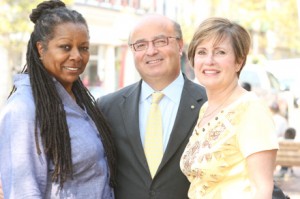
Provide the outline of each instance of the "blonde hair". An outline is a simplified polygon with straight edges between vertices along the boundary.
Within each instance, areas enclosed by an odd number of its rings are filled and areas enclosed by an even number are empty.
[[[219,42],[225,38],[229,38],[233,47],[234,53],[237,63],[242,63],[241,68],[238,73],[238,77],[240,73],[246,62],[247,56],[250,50],[251,43],[251,39],[250,35],[247,30],[240,25],[225,18],[217,17],[212,17],[203,21],[198,27],[195,32],[188,48],[188,58],[192,66],[194,67],[194,58],[196,49],[199,44],[208,39],[214,38],[214,44]]]

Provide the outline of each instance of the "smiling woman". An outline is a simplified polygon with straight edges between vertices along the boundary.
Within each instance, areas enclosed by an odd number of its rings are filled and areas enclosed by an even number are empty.
[[[26,57],[26,64],[22,73],[15,76],[14,87],[0,116],[0,169],[2,186],[5,198],[75,198],[100,199],[105,198],[110,199],[114,198],[113,186],[115,185],[115,151],[109,127],[99,109],[95,106],[96,102],[79,77],[84,71],[89,59],[89,33],[87,23],[81,14],[74,10],[69,10],[61,0],[51,0],[40,3],[32,12],[30,19],[35,25],[29,41]]]
[[[201,108],[197,123],[181,158],[180,165],[181,169],[191,183],[188,195],[190,199],[205,198],[247,198],[272,198],[273,184],[273,174],[274,164],[278,147],[277,139],[274,133],[275,127],[267,106],[264,106],[255,94],[246,90],[238,83],[239,77],[243,72],[251,42],[250,35],[245,28],[237,23],[224,18],[211,17],[205,20],[198,26],[188,49],[188,56],[194,68],[197,79],[206,89],[208,100]]]
[[[85,24],[66,23],[66,24],[57,25],[54,29],[54,33],[55,37],[46,44],[42,41],[37,42],[37,47],[40,57],[42,63],[47,71],[59,81],[69,93],[72,93],[72,86],[73,84],[83,72],[89,59],[89,37],[87,27]]]

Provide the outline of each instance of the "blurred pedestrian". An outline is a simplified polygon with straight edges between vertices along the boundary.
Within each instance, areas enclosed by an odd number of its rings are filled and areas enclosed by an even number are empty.
[[[290,127],[286,129],[284,136],[285,139],[290,140],[294,140],[296,136],[296,129],[292,127]]]
[[[17,74],[14,80],[14,88],[0,116],[0,169],[3,192],[5,198],[32,198],[48,199],[52,198],[101,199],[114,199],[113,186],[115,180],[114,167],[115,163],[114,146],[112,141],[110,129],[101,113],[95,105],[95,101],[85,87],[79,77],[84,71],[89,60],[89,33],[87,23],[81,14],[74,10],[68,9],[62,1],[55,0],[41,2],[31,13],[30,20],[35,24],[28,43],[25,67],[21,74]]]
[[[278,139],[279,138],[283,138],[286,130],[288,127],[288,123],[287,119],[280,114],[280,111],[279,106],[277,102],[273,102],[272,104],[271,102],[270,108],[273,118],[275,125],[275,133]]]
[[[284,134],[284,139],[287,140],[294,140],[296,136],[296,129],[291,127],[290,127],[288,128],[287,128]],[[281,166],[280,170],[279,171],[279,177],[284,177],[287,173],[288,175],[288,170],[293,176],[294,171],[293,173],[293,169],[292,167],[284,166],[285,165]]]
[[[118,167],[117,184],[115,191],[117,199],[144,199],[148,198],[165,199],[182,199],[187,198],[189,182],[180,170],[179,161],[197,119],[200,108],[207,98],[203,87],[190,81],[181,71],[180,61],[183,49],[183,39],[180,25],[164,16],[158,15],[148,15],[143,17],[133,29],[129,38],[129,44],[133,54],[135,66],[142,78],[139,82],[124,88],[116,92],[100,98],[98,105],[102,110],[112,127],[112,132],[116,142]],[[156,113],[154,119],[156,124],[148,125],[148,118],[153,118],[151,113]],[[157,95],[161,96],[159,102],[151,102]],[[157,111],[151,111],[153,106]],[[161,127],[156,130],[151,127]]]
[[[250,49],[251,41],[249,33],[241,26],[224,18],[211,17],[203,21],[197,29],[188,48],[188,55],[198,80],[206,89],[208,100],[201,108],[197,124],[181,159],[181,169],[191,183],[188,194],[190,199],[209,198],[227,199],[232,198],[271,198],[273,189],[273,173],[278,145],[276,137],[273,132],[275,128],[269,111],[253,92],[248,92],[238,84],[239,75],[246,62],[246,59]]]
[[[251,85],[250,83],[246,82],[242,82],[241,86],[242,86],[245,90],[250,91],[252,90]]]

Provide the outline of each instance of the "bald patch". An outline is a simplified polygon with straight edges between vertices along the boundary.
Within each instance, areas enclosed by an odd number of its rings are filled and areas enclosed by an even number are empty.
[[[129,36],[129,43],[133,43],[132,38],[136,36],[135,35],[136,32],[145,31],[147,30],[147,27],[155,27],[159,29],[161,29],[162,34],[167,31],[170,32],[174,32],[174,22],[170,19],[165,16],[157,14],[152,14],[142,17],[134,27]],[[141,39],[139,38],[134,38],[137,39]]]

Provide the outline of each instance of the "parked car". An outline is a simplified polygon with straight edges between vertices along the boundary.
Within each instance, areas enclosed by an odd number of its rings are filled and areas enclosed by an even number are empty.
[[[275,102],[279,105],[280,112],[284,117],[288,118],[288,114],[289,108],[287,100],[285,91],[283,90],[279,81],[272,73],[266,70],[263,66],[259,65],[252,64],[250,65],[246,65],[243,69],[240,75],[239,79],[239,83],[241,84],[245,83],[245,82],[250,84],[251,86],[251,91],[255,92],[258,96],[264,100],[267,106],[271,106],[270,105]]]
[[[266,69],[267,70],[273,73],[278,79],[283,86],[284,86],[285,90],[290,91],[293,98],[294,107],[299,109],[300,105],[300,82],[299,78],[300,70],[300,59],[288,59],[284,60],[268,61]]]

